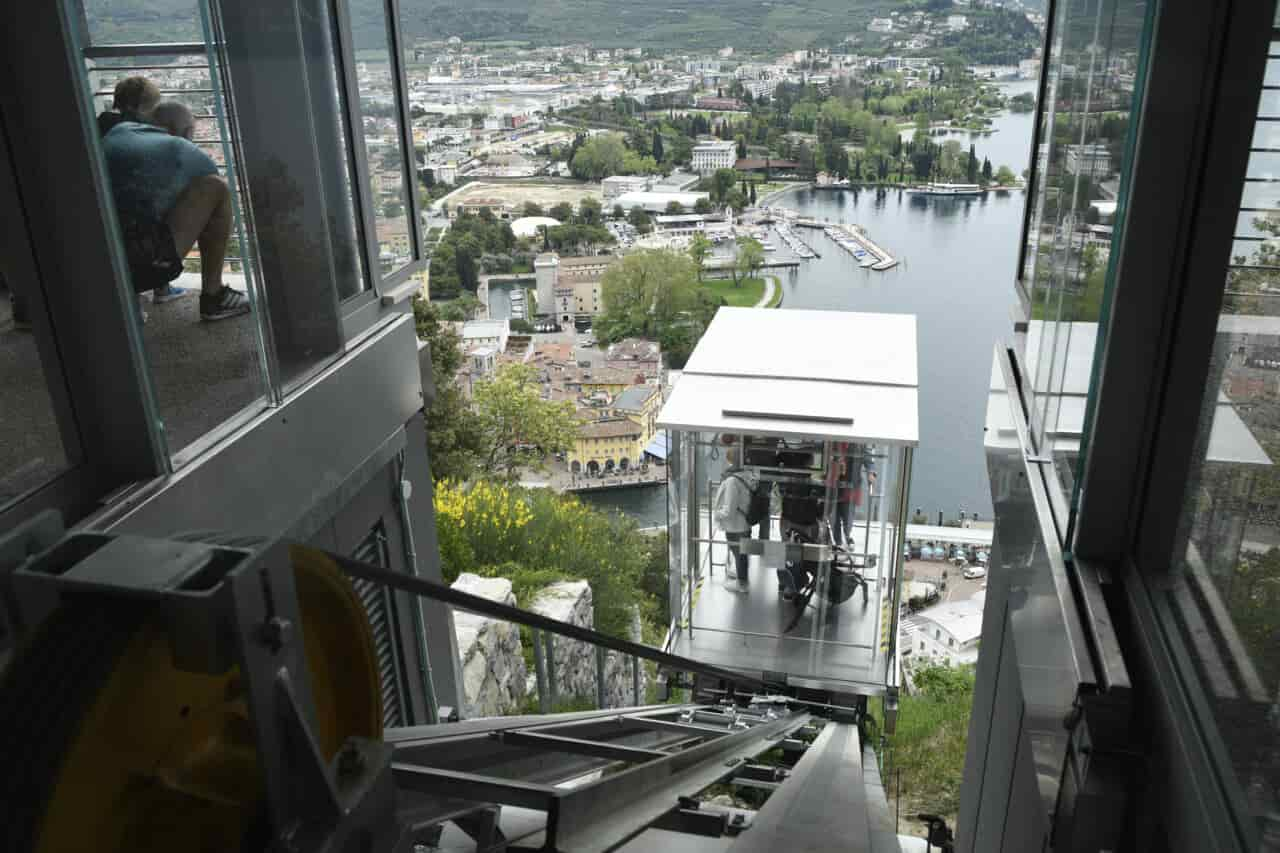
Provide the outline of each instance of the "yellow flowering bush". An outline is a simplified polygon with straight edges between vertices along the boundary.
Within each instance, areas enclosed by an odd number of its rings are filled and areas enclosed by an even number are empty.
[[[632,520],[585,505],[574,496],[496,482],[481,481],[467,484],[446,481],[436,484],[435,503],[439,544],[446,582],[452,582],[462,571],[512,579],[520,606],[526,606],[533,592],[556,580],[586,580],[592,585],[596,628],[617,636],[628,636],[632,605],[639,604],[643,620],[652,621],[662,609],[652,590],[665,588],[665,566],[651,566],[653,549]],[[663,574],[655,583],[645,577],[646,572]]]

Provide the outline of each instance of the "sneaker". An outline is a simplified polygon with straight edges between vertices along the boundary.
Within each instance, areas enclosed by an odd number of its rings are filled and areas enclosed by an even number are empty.
[[[725,589],[732,592],[743,593],[748,592],[748,584],[731,576],[724,581],[723,585]]]
[[[216,294],[211,296],[201,293],[200,298],[200,314],[203,321],[217,321],[249,313],[250,309],[249,301],[246,295],[242,293],[224,285]]]
[[[192,294],[194,292],[191,288],[169,285],[163,288],[156,288],[152,293],[152,300],[153,304],[163,304],[181,299]]]

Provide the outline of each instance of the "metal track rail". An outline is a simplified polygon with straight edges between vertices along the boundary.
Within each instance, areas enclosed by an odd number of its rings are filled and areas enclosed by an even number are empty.
[[[769,688],[765,681],[742,673],[714,666],[689,658],[664,652],[646,645],[610,636],[599,632],[546,617],[536,613],[476,596],[424,578],[411,576],[326,551],[322,552],[349,575],[385,585],[399,590],[445,603],[466,611],[510,622],[650,661],[673,670],[693,673],[752,688]]]

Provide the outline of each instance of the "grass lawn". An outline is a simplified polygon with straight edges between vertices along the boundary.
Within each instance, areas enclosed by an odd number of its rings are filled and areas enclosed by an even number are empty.
[[[711,292],[724,300],[726,305],[740,307],[750,307],[755,305],[765,293],[765,283],[762,278],[749,278],[741,280],[736,288],[731,278],[717,279],[707,278],[702,283],[702,288]]]
[[[917,671],[915,694],[901,696],[896,731],[888,740],[888,765],[884,783],[892,812],[900,809],[901,821],[898,832],[919,836],[923,825],[913,819],[918,812],[940,814],[954,830],[958,809],[974,683],[974,667],[930,666]],[[901,777],[901,803],[892,803],[898,792],[898,773]]]

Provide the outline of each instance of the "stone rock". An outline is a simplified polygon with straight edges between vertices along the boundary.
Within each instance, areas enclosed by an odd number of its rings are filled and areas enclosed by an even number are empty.
[[[462,667],[466,718],[495,716],[520,712],[526,693],[526,671],[519,631],[515,624],[456,609],[454,616],[455,632]],[[486,578],[465,572],[452,584],[452,588],[509,605],[516,605],[511,582],[502,578]]]
[[[594,705],[597,697],[596,670],[596,648],[588,643],[554,637],[553,664],[557,703],[574,700],[585,701]],[[587,581],[557,582],[539,591],[528,608],[544,616],[581,627],[594,627],[592,588]],[[610,651],[606,653],[605,674],[605,707],[626,707],[638,704],[634,701],[632,666],[629,657]],[[639,608],[634,608],[630,630],[632,641],[640,641],[640,623]],[[641,704],[648,684],[648,675],[641,661]],[[530,686],[530,693],[536,693],[536,679]]]
[[[544,640],[549,637],[553,644],[553,675],[557,702],[576,699],[594,702],[596,695],[594,647],[586,643],[544,634]],[[591,587],[587,581],[566,581],[552,584],[539,591],[528,606],[530,610],[546,617],[577,626],[591,628],[593,624],[593,603]]]

